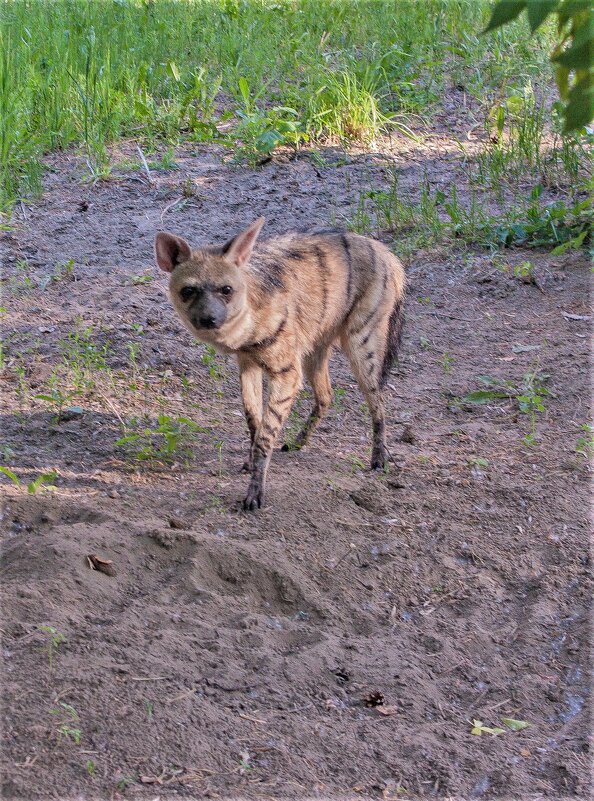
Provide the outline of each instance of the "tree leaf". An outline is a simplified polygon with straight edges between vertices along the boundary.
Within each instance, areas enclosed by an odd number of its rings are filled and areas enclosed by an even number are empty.
[[[528,0],[527,5],[527,11],[528,19],[532,34],[545,21],[546,17],[556,9],[560,0]]]
[[[513,731],[519,731],[526,728],[530,725],[528,722],[511,718],[503,717],[501,720],[504,725]]]
[[[594,84],[588,86],[586,81],[576,83],[569,93],[569,101],[566,107],[565,114],[565,121],[563,131],[564,134],[580,129],[589,124],[594,117]]]
[[[594,26],[591,20],[580,26],[574,34],[572,43],[570,47],[552,58],[553,62],[571,69],[577,69],[590,70],[592,62],[592,56],[594,48]]]
[[[483,725],[482,721],[475,719],[472,722],[473,727],[471,730],[471,734],[478,736],[480,736],[484,733],[495,735],[498,735],[505,732],[505,729],[498,727],[490,727]]]
[[[501,0],[493,9],[491,18],[483,33],[493,30],[515,19],[527,5],[527,0]]]

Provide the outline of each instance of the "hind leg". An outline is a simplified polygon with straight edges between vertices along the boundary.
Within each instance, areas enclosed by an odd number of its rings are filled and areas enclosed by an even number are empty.
[[[330,348],[325,346],[304,359],[304,372],[312,388],[314,396],[314,406],[304,426],[296,437],[294,447],[298,449],[306,446],[311,436],[321,420],[325,416],[332,401],[332,390],[328,367]],[[289,450],[291,446],[284,444],[283,450]]]
[[[386,468],[388,464],[388,454],[386,446],[386,438],[385,415],[382,388],[382,368],[384,355],[386,347],[387,325],[387,320],[372,330],[364,333],[362,338],[344,334],[341,341],[343,349],[351,364],[355,377],[366,400],[372,420],[373,434],[371,468],[381,470]]]

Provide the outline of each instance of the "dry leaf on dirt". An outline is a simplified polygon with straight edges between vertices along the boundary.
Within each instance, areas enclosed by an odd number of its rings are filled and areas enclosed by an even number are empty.
[[[378,713],[384,716],[389,716],[396,715],[398,711],[396,706],[392,705],[384,705],[376,707]]]
[[[513,731],[520,731],[525,728],[527,728],[530,724],[525,721],[511,718],[507,717],[502,717],[501,720],[504,725]]]
[[[109,576],[115,576],[116,572],[113,566],[112,560],[106,560],[94,554],[86,556],[91,569],[99,571]]]

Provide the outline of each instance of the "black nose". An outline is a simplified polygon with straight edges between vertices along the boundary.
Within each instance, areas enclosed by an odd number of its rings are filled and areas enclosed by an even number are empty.
[[[207,315],[199,318],[200,327],[209,329],[217,327],[217,322],[216,318],[212,315]]]

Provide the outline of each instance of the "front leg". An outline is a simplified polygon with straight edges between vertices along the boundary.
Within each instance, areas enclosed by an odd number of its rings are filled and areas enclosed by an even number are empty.
[[[264,495],[266,476],[272,452],[281,430],[288,416],[293,403],[301,385],[301,370],[300,363],[291,365],[276,371],[269,370],[269,398],[260,426],[257,431],[252,451],[253,458],[252,475],[247,495],[244,501],[244,509],[252,511],[261,507],[264,501]]]
[[[250,359],[241,354],[237,357],[240,373],[240,382],[243,405],[250,436],[250,452],[249,459],[243,466],[244,471],[251,472],[253,465],[253,452],[256,433],[262,421],[263,373],[262,368]]]

